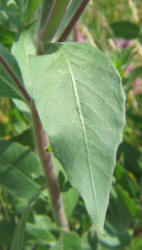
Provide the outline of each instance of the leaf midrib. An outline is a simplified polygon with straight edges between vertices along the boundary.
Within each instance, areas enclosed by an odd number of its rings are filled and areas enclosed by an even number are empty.
[[[83,114],[80,103],[80,100],[78,92],[76,85],[76,82],[74,78],[73,73],[71,68],[70,63],[62,48],[61,47],[61,51],[65,59],[67,65],[68,71],[70,75],[71,79],[74,92],[76,105],[77,105],[77,108],[80,120],[83,132],[83,134],[85,145],[87,157],[88,166],[89,170],[89,172],[91,183],[92,188],[93,192],[94,199],[96,207],[96,213],[98,216],[98,211],[96,199],[96,193],[93,179],[92,175],[93,176],[92,172],[91,167],[89,156],[88,142],[86,130],[85,125]]]

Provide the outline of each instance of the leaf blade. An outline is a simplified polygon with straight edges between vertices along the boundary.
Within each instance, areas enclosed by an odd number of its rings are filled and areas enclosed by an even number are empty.
[[[115,164],[115,159],[117,147],[122,139],[122,131],[124,124],[124,100],[125,100],[119,76],[109,60],[98,50],[87,44],[71,43],[65,44],[59,44],[55,45],[51,45],[51,49],[49,54],[41,57],[30,57],[31,68],[33,73],[33,78],[35,82],[33,93],[36,105],[45,129],[49,134],[51,141],[54,154],[59,159],[66,170],[70,181],[75,188],[79,191],[85,202],[88,212],[96,224],[96,227],[102,230],[106,211],[108,204],[112,175]],[[38,74],[37,67],[40,68],[40,75]],[[87,190],[84,186],[85,182],[87,185]]]

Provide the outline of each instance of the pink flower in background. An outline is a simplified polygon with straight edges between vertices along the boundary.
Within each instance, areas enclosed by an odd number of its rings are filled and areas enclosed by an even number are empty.
[[[125,73],[127,76],[129,72],[130,73],[132,71],[133,67],[133,65],[132,64],[128,65],[129,66],[125,69]]]
[[[119,40],[115,40],[114,42],[116,46],[120,47],[120,49],[122,49],[128,47],[132,45],[132,42],[128,40],[120,39]]]
[[[133,88],[133,93],[136,94],[142,94],[142,88],[140,78],[138,78],[140,77],[136,78]]]
[[[78,42],[85,42],[86,41],[85,38],[84,38],[79,30],[78,25],[76,24],[74,29],[75,33],[75,41]]]

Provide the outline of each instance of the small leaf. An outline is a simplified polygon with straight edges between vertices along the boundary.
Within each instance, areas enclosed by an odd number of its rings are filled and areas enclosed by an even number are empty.
[[[118,21],[120,22],[115,22],[110,25],[115,35],[118,37],[124,38],[130,40],[130,39],[134,39],[138,37],[140,31],[140,27],[136,24],[128,21]]]
[[[35,144],[33,132],[31,128],[24,131],[24,132],[19,135],[16,136],[11,138],[10,140],[14,142],[17,142],[25,146],[31,146],[29,147],[33,149],[34,147],[35,149]]]
[[[68,218],[70,217],[73,211],[73,210],[77,204],[79,196],[76,190],[71,188],[71,189],[68,190],[70,191],[64,192],[62,193],[64,206],[66,214]]]
[[[125,100],[124,93],[122,89],[120,77],[113,66],[110,60],[98,50],[88,44],[82,43],[60,43],[56,44],[51,44],[48,49],[49,54],[42,56],[30,56],[30,63],[31,69],[33,76],[33,96],[38,111],[44,127],[50,137],[52,148],[56,158],[62,163],[67,172],[69,180],[73,186],[77,189],[83,198],[90,216],[95,221],[96,227],[102,230],[109,198],[110,189],[112,180],[112,175],[115,165],[115,160],[117,148],[122,138],[122,132],[125,121],[124,117],[125,111]]]
[[[8,141],[0,140],[0,156],[1,154],[0,161],[0,185],[8,192],[13,196],[30,198],[34,194],[39,190],[39,186],[37,184],[33,179],[33,176],[36,177],[40,176],[42,173],[42,171],[39,160],[34,153],[33,153],[17,143]]]

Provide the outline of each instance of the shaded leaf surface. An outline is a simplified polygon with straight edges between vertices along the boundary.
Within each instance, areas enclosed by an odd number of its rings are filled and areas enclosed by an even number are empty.
[[[11,250],[19,250],[23,249],[24,237],[26,225],[26,223],[28,219],[29,214],[38,196],[38,193],[32,197],[29,201],[28,205],[24,211],[16,228],[14,234],[11,246]]]
[[[108,203],[113,170],[115,165],[116,150],[122,138],[122,129],[124,125],[124,95],[121,84],[120,77],[112,65],[109,59],[102,54],[99,50],[94,48],[88,44],[70,43],[51,45],[48,50],[49,54],[44,56],[37,57],[31,56],[30,64],[33,75],[33,96],[44,127],[48,131],[51,141],[54,154],[61,162],[68,174],[69,179],[74,187],[78,190],[84,200],[89,213],[98,228],[102,230],[107,207]]]
[[[6,191],[15,196],[20,197],[24,197],[28,198],[30,197],[39,190],[39,186],[36,183],[32,178],[32,176],[39,177],[42,172],[39,161],[35,154],[30,151],[26,149],[22,146],[14,142],[0,140],[0,184]]]
[[[2,247],[2,245],[5,245],[9,247],[11,244],[11,239],[12,241],[13,234],[15,227],[14,223],[10,223],[6,221],[1,221],[0,224],[0,247]]]

